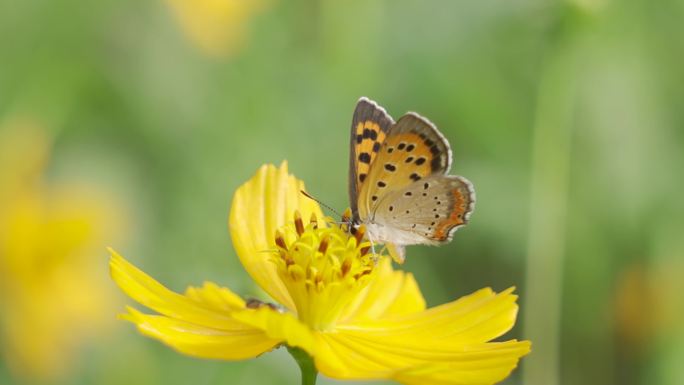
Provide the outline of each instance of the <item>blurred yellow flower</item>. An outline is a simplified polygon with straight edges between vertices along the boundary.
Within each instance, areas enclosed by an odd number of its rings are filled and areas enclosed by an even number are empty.
[[[684,322],[684,304],[681,300],[681,294],[684,289],[684,283],[681,278],[684,271],[684,262],[679,255],[672,257],[658,258],[654,257],[648,258],[655,261],[648,265],[642,261],[635,261],[624,267],[616,276],[615,295],[613,300],[615,329],[619,340],[622,354],[637,356],[651,354],[656,346],[668,338],[684,333],[682,326]]]
[[[269,0],[167,0],[168,5],[174,13],[181,27],[190,40],[194,42],[205,53],[212,56],[223,56],[232,54],[240,50],[245,42],[249,24],[254,15],[264,10]]]
[[[195,357],[235,360],[252,358],[283,344],[303,350],[312,357],[318,371],[330,377],[340,379],[392,379],[405,384],[492,384],[505,378],[530,349],[529,341],[488,342],[508,332],[514,324],[517,312],[516,298],[511,289],[497,294],[490,289],[483,289],[450,303],[428,309],[412,274],[393,270],[389,258],[383,256],[378,262],[368,253],[369,243],[362,241],[363,228],[354,236],[338,226],[317,220],[322,217],[319,205],[301,194],[304,184],[288,173],[285,162],[281,167],[263,166],[254,177],[238,189],[233,200],[229,222],[233,242],[241,261],[251,276],[280,306],[253,300],[246,301],[228,289],[207,282],[201,287],[191,287],[182,295],[170,291],[112,251],[111,270],[113,278],[127,295],[161,315],[147,315],[131,308],[124,317],[134,323],[142,333],[160,340],[178,351]]]
[[[37,124],[28,120],[12,120],[0,126],[0,339],[3,359],[15,376],[31,380],[49,381],[57,379],[68,372],[79,346],[111,324],[106,309],[116,300],[109,287],[101,278],[105,275],[97,256],[104,238],[112,236],[117,220],[110,202],[98,198],[86,189],[72,184],[60,186],[46,186],[42,180],[42,171],[48,157],[49,140]]]

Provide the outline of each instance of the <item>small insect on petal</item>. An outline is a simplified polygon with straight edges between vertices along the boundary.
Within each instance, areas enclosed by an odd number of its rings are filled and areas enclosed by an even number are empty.
[[[278,310],[277,306],[271,303],[264,302],[260,300],[253,298],[248,298],[245,304],[245,307],[249,309],[258,309],[265,306],[268,307],[273,310]]]
[[[316,213],[312,213],[310,219],[310,224],[312,225],[313,229],[318,229],[318,223],[317,218],[315,214]]]

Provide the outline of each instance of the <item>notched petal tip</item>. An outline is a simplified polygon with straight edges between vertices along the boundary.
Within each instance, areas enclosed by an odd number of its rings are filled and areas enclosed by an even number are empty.
[[[138,310],[130,306],[125,306],[127,313],[121,313],[117,315],[117,319],[130,322],[136,324],[138,323],[138,319],[139,319],[138,315],[141,314]]]

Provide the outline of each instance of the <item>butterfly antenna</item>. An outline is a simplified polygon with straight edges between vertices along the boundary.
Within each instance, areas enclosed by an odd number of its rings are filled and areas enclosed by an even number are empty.
[[[340,217],[344,216],[328,205],[322,202],[305,191],[304,190],[300,190],[303,195],[314,201],[336,214]]]

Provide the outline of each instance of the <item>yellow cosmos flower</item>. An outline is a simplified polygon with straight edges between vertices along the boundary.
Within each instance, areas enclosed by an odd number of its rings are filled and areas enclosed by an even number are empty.
[[[517,312],[516,297],[510,289],[497,294],[487,288],[449,303],[428,309],[412,274],[393,270],[389,257],[377,258],[368,253],[369,243],[362,240],[363,229],[351,236],[344,228],[317,220],[323,216],[318,205],[301,194],[304,184],[289,174],[284,162],[280,167],[263,166],[254,177],[238,189],[233,200],[229,222],[233,242],[243,265],[251,276],[279,305],[244,300],[229,290],[210,283],[190,288],[182,295],[170,291],[112,251],[111,269],[114,280],[131,298],[160,314],[149,316],[131,308],[124,317],[134,323],[142,333],[160,340],[180,352],[197,357],[233,360],[252,358],[281,345],[296,347],[295,351],[313,358],[315,368],[326,376],[338,379],[392,379],[405,384],[492,384],[505,378],[530,349],[529,341],[488,342],[507,332],[514,325]]]
[[[175,15],[188,38],[193,42],[205,53],[211,56],[223,56],[232,54],[241,49],[245,41],[249,24],[254,15],[265,9],[271,0],[167,0],[167,3]]]
[[[82,186],[72,184],[48,185],[42,179],[43,169],[49,157],[49,140],[38,124],[28,119],[7,120],[0,128],[0,342],[0,355],[14,377],[30,381],[54,381],[68,374],[81,346],[109,328],[112,323],[108,307],[115,303],[114,293],[102,278],[106,274],[97,258],[92,258],[101,250],[105,235],[110,239],[118,228],[119,217],[111,206],[112,202]]]

